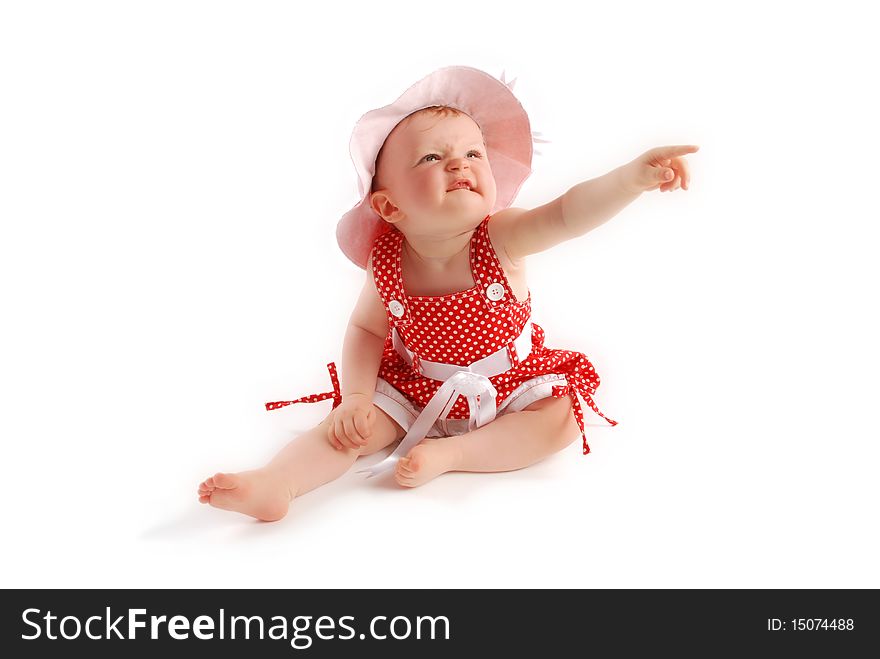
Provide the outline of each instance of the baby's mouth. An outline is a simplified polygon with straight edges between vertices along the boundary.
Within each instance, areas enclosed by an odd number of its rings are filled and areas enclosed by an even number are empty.
[[[473,191],[471,186],[469,182],[465,181],[459,181],[451,187],[448,191],[464,190]]]

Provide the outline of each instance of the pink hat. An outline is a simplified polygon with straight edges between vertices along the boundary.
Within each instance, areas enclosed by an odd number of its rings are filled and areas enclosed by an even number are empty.
[[[411,86],[394,103],[364,114],[354,128],[350,143],[350,153],[359,178],[359,190],[362,200],[342,217],[337,226],[337,240],[344,254],[359,267],[365,268],[375,238],[392,228],[370,208],[370,192],[377,156],[386,138],[400,121],[414,112],[431,106],[444,105],[460,110],[470,116],[480,126],[487,148],[487,156],[496,182],[497,198],[492,214],[511,205],[520,187],[531,173],[532,147],[533,139],[527,114],[512,92],[514,81],[506,84],[503,73],[500,81],[485,72],[470,67],[452,66],[437,70]]]

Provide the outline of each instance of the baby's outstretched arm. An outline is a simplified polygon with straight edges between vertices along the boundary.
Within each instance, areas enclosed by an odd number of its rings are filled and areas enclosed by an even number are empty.
[[[512,208],[498,213],[493,227],[493,239],[497,247],[502,247],[510,259],[515,262],[530,254],[543,251],[560,243],[582,235],[608,221],[644,192],[660,188],[662,192],[679,188],[688,189],[690,178],[688,167],[683,155],[698,151],[698,146],[668,146],[656,148],[646,152],[631,162],[597,178],[580,183],[549,203],[531,210]]]

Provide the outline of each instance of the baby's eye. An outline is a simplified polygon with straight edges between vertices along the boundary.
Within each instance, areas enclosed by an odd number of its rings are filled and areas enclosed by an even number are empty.
[[[435,153],[430,153],[421,160],[428,162],[432,162],[427,158],[441,158]],[[478,151],[468,151],[468,155],[471,155],[472,153],[476,154],[477,158],[482,158],[483,154]]]

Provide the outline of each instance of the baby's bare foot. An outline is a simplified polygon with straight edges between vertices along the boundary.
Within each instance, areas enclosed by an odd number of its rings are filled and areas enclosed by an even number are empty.
[[[285,516],[293,496],[284,480],[277,474],[267,469],[261,469],[234,473],[218,473],[202,482],[198,488],[199,501],[222,509],[240,512],[264,521],[277,521]]]
[[[400,486],[407,487],[417,487],[454,468],[458,458],[458,449],[456,443],[456,438],[435,439],[415,446],[406,457],[399,460],[395,474],[395,479]]]

